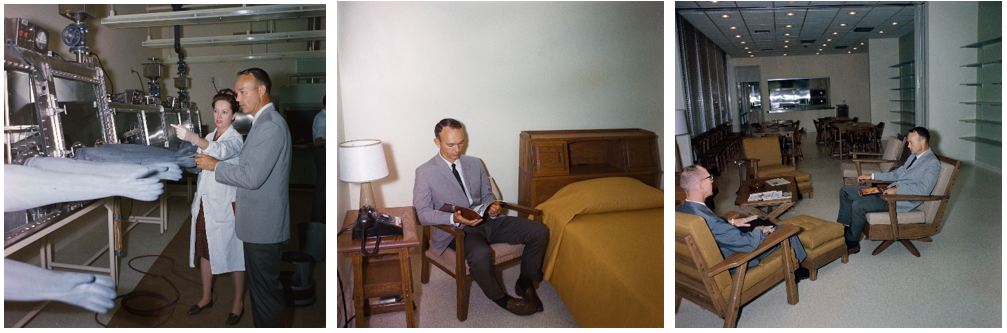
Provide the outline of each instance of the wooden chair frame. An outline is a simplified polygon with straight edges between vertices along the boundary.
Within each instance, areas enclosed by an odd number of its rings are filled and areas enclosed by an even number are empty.
[[[456,280],[456,314],[459,321],[466,321],[469,303],[471,275],[467,273],[468,269],[464,255],[465,251],[464,241],[465,233],[462,229],[449,225],[424,225],[422,240],[421,283],[425,284],[429,282],[431,264],[436,266]],[[455,259],[453,271],[437,262],[430,260],[426,253],[430,246],[430,240],[434,227],[447,232],[455,238]],[[532,215],[536,221],[541,223],[542,214],[541,210],[510,203],[503,203],[500,209],[507,209],[519,212],[521,216]],[[521,256],[506,261],[494,262],[495,266],[500,266],[519,261]],[[452,251],[450,248],[444,251]]]
[[[953,170],[949,179],[944,195],[930,195],[926,196],[910,195],[892,195],[884,194],[880,196],[888,203],[889,211],[890,225],[877,225],[867,224],[863,231],[866,239],[884,241],[872,252],[876,256],[896,241],[900,241],[915,257],[921,257],[918,249],[912,244],[912,240],[927,242],[932,242],[931,236],[940,231],[943,221],[943,216],[950,197],[961,163],[960,161],[942,156],[937,156],[941,163],[947,163],[953,165]],[[940,201],[940,205],[935,215],[933,223],[911,224],[898,224],[897,219],[896,203],[900,201]],[[869,183],[889,183],[891,182],[867,181]]]
[[[676,253],[676,264],[684,264],[699,271],[702,278],[697,280],[686,274],[676,272],[675,282],[676,286],[675,290],[676,296],[675,311],[678,312],[683,297],[725,319],[724,328],[736,328],[741,306],[749,302],[774,286],[782,280],[786,281],[788,304],[795,305],[799,300],[797,285],[793,272],[797,269],[788,238],[798,233],[800,228],[793,225],[785,225],[770,234],[754,251],[746,253],[735,253],[718,263],[707,263],[703,258],[693,236],[676,233],[676,243],[685,244],[689,249],[691,256],[684,256]],[[778,244],[782,244],[784,265],[769,277],[761,282],[743,290],[748,262]],[[726,302],[713,277],[733,268],[738,268],[732,276],[731,293]],[[702,290],[706,293],[698,293],[693,290]]]

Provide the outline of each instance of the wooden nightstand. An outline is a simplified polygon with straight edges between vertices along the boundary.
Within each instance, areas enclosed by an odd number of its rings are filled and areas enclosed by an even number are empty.
[[[343,232],[337,239],[338,252],[352,258],[354,279],[353,296],[357,328],[363,327],[363,315],[401,311],[406,311],[407,328],[417,327],[414,312],[415,305],[412,299],[413,291],[409,255],[410,250],[420,245],[416,232],[417,215],[413,206],[390,208],[378,208],[377,211],[400,217],[402,221],[403,237],[382,238],[378,254],[372,257],[365,257],[361,251],[360,240],[355,241],[351,239],[351,231]],[[379,297],[391,297],[393,296],[401,297],[402,301],[370,305],[367,299]],[[346,213],[342,229],[352,227],[358,215],[358,210],[351,210]],[[373,251],[375,239],[368,239],[366,246],[367,251]]]

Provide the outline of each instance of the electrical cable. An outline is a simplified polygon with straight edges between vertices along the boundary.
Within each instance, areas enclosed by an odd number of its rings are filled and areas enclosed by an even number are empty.
[[[128,312],[135,315],[147,317],[159,317],[163,316],[165,318],[151,327],[157,327],[165,323],[170,319],[176,306],[180,304],[187,305],[191,304],[179,302],[181,295],[176,285],[163,275],[157,275],[138,269],[132,265],[134,260],[151,257],[162,258],[170,261],[171,273],[184,280],[200,286],[202,283],[186,278],[175,271],[174,259],[170,257],[161,255],[144,255],[135,257],[128,262],[128,266],[135,271],[150,276],[162,279],[170,285],[175,294],[174,298],[169,297],[155,292],[139,290],[135,290],[129,293],[116,297],[116,299],[122,298],[121,306]],[[145,309],[140,309],[133,306],[127,302],[138,299],[139,298],[148,298],[159,299],[165,302],[163,306]],[[103,327],[108,327],[106,323],[102,323],[98,318],[98,313],[95,313],[95,322]],[[150,302],[142,302],[146,304]]]
[[[140,81],[140,87],[141,87],[140,91],[145,94],[143,88],[143,82],[141,77],[139,73],[131,68],[131,72],[136,73],[136,74],[138,78],[139,83]]]
[[[47,78],[42,70],[38,68],[38,66],[31,62],[27,60],[27,59],[21,52],[14,42],[10,39],[6,39],[6,42],[11,45],[13,50],[19,55],[26,64],[30,65],[36,69],[39,73],[43,80],[44,81],[49,81],[49,78]]]
[[[106,75],[103,75],[106,81],[107,79],[109,84],[109,89],[106,93],[110,94],[114,93],[114,85],[107,74],[108,74],[107,72]],[[105,67],[103,65],[100,59],[96,53],[91,53],[92,57],[93,55],[97,60],[100,67],[101,67],[103,71]]]

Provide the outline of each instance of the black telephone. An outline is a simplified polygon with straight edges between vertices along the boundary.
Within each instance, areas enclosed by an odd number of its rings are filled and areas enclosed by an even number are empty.
[[[380,244],[382,237],[399,237],[403,236],[403,229],[395,224],[394,217],[383,213],[377,212],[370,206],[365,206],[360,208],[352,233],[352,240],[361,240],[361,251],[368,257],[373,256],[378,253]],[[377,238],[372,252],[366,251],[366,239]]]

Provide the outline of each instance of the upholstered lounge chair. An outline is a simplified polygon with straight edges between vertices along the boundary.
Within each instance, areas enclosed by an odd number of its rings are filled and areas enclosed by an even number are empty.
[[[913,240],[927,242],[932,241],[931,236],[939,232],[943,221],[943,217],[961,162],[944,156],[937,156],[941,164],[941,168],[937,184],[929,196],[901,195],[884,195],[880,197],[889,203],[889,212],[867,213],[867,224],[863,231],[866,239],[884,241],[873,251],[873,255],[879,254],[896,241],[902,243],[914,256],[919,257],[920,253],[911,241]],[[906,213],[898,213],[895,208],[897,201],[924,201],[920,206]]]
[[[908,148],[905,139],[902,135],[897,135],[889,138],[882,153],[860,152],[854,152],[852,162],[842,162],[841,167],[843,174],[844,185],[859,185],[857,179],[859,175],[888,172],[901,166],[901,162],[905,160],[902,157],[907,155]]]
[[[783,157],[778,137],[761,137],[759,138],[747,138],[743,140],[742,144],[745,157],[744,161],[747,166],[747,178],[768,178],[788,176],[792,176],[796,178],[800,194],[813,198],[813,190],[810,174],[796,169],[794,158],[791,156],[791,164],[787,165],[783,163]]]
[[[746,253],[736,253],[726,258],[721,253],[704,219],[698,216],[675,212],[675,219],[675,273],[676,314],[683,298],[703,307],[725,319],[724,328],[736,327],[741,306],[752,300],[782,281],[786,281],[787,302],[793,306],[799,302],[797,285],[793,272],[798,267],[787,239],[799,231],[799,227],[792,225],[784,226],[770,234],[756,250]],[[778,244],[782,244],[782,249],[775,252],[760,261],[759,265],[747,269],[748,262],[756,256],[772,248]],[[729,273],[730,268],[738,268],[734,274]]]

